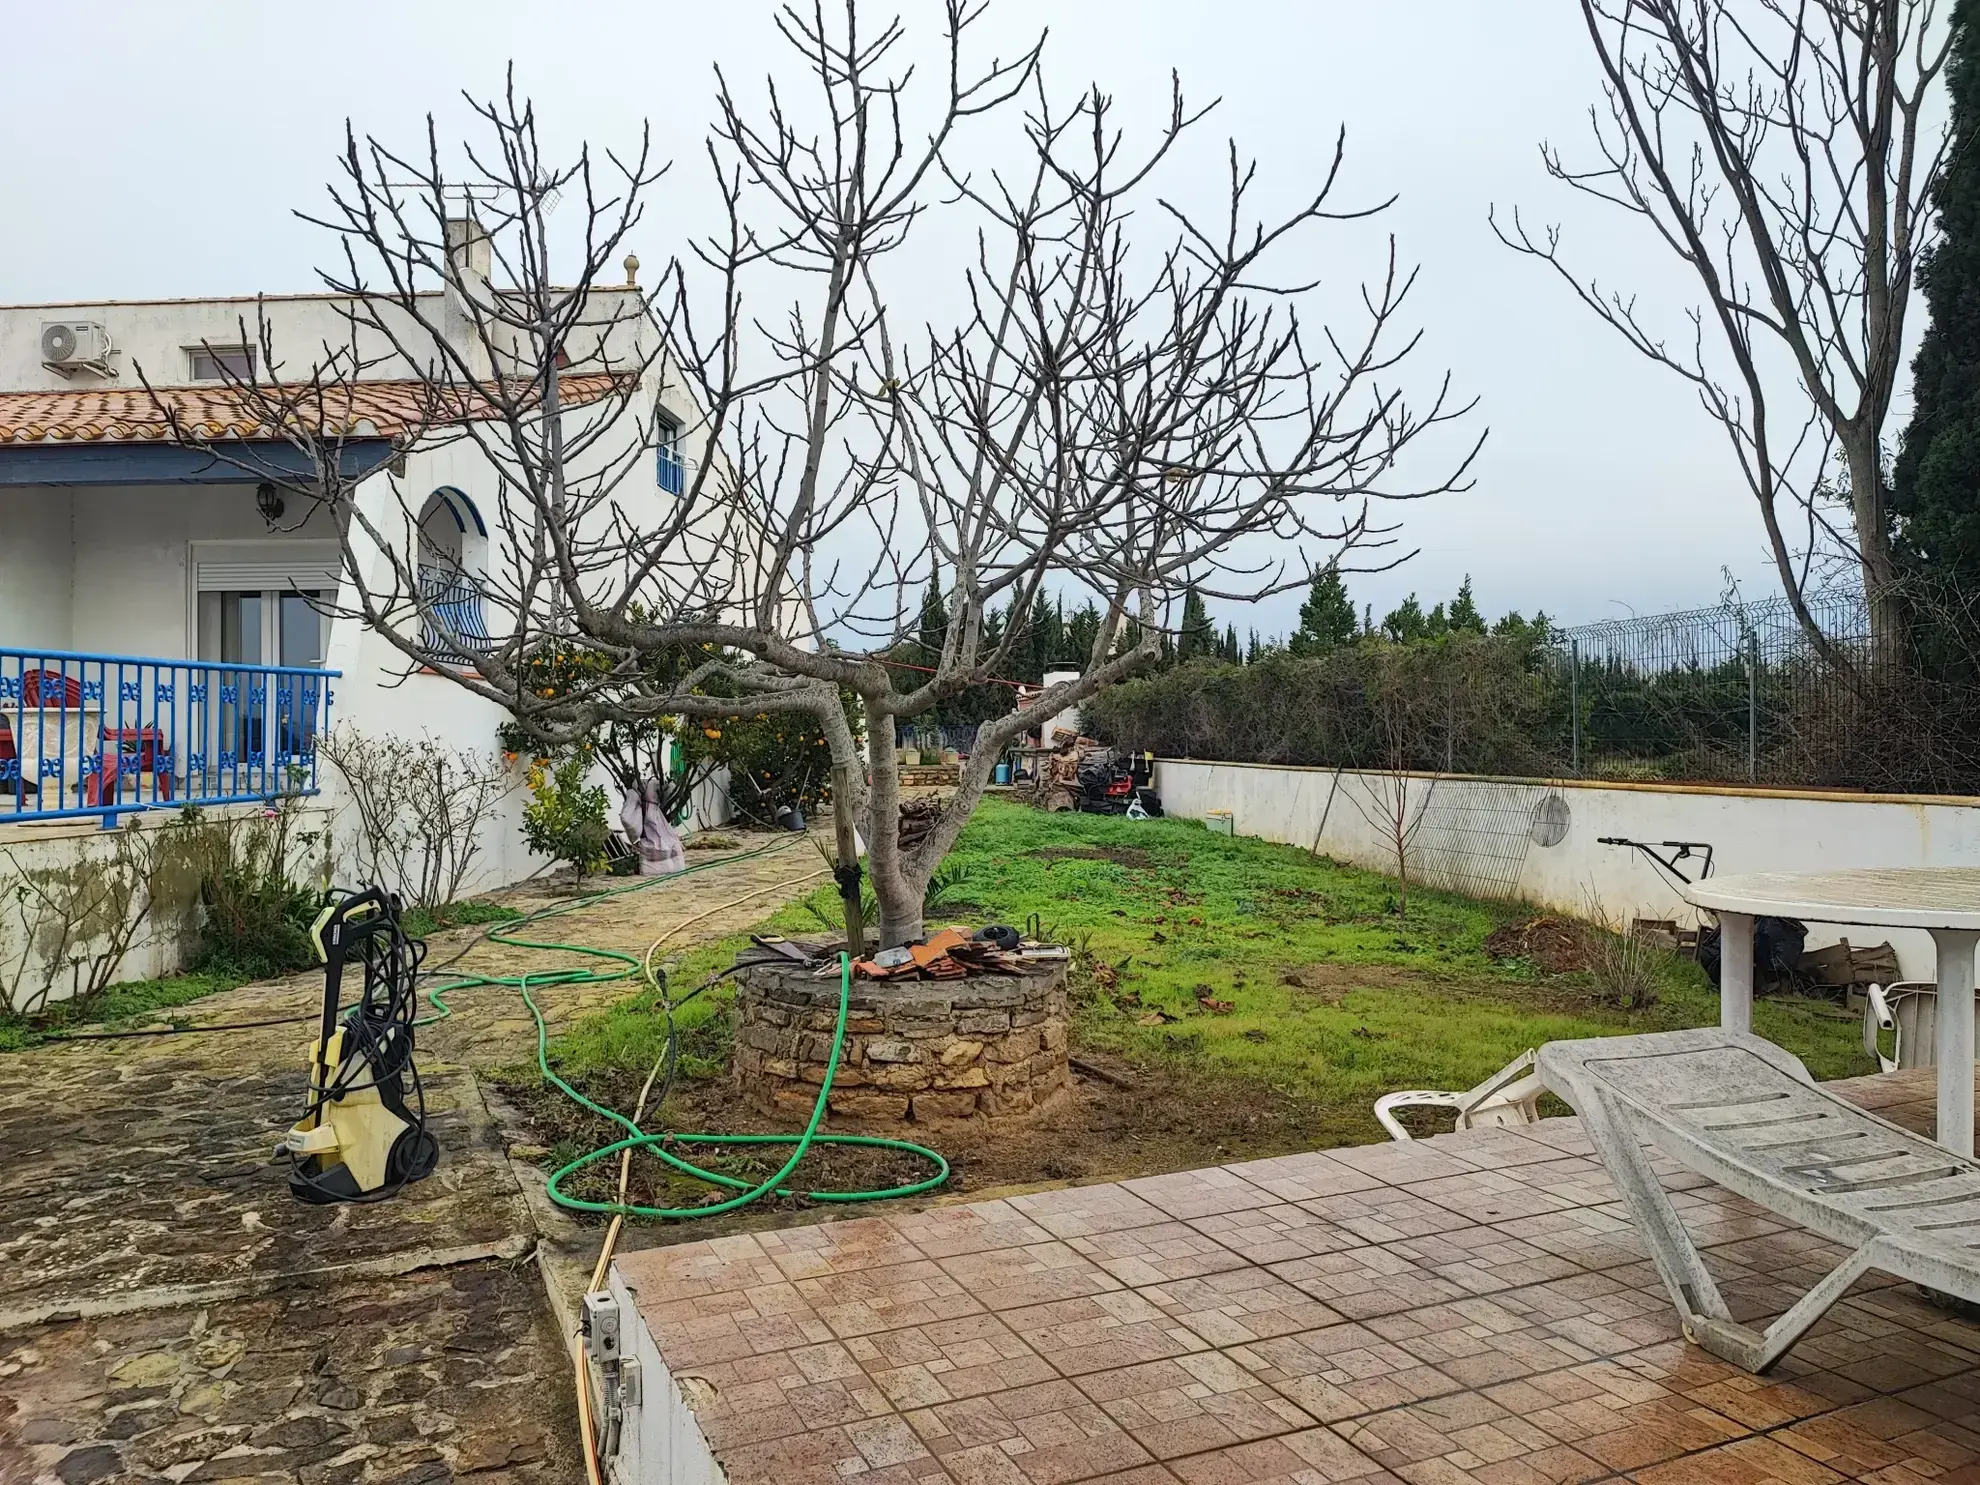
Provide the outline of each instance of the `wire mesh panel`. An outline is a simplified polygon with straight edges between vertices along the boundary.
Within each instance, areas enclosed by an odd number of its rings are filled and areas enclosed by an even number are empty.
[[[1972,788],[1975,771],[1946,731],[1949,709],[1956,722],[1967,698],[1944,681],[1929,681],[1909,664],[1883,660],[1872,645],[1869,609],[1861,595],[1846,591],[1811,595],[1806,605],[1826,644],[1817,644],[1786,599],[1617,620],[1561,631],[1551,644],[1552,685],[1567,692],[1572,723],[1566,771],[1580,777],[1896,789]]]
[[[1425,794],[1410,851],[1411,874],[1427,885],[1476,897],[1507,898],[1513,896],[1533,837],[1534,811],[1548,792],[1543,785],[1472,779],[1434,779],[1423,784]]]

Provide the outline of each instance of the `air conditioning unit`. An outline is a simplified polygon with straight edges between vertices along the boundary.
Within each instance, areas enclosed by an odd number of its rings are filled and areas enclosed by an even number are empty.
[[[104,377],[114,377],[116,372],[110,361],[115,349],[104,326],[97,322],[60,321],[42,323],[40,341],[42,364],[66,377],[85,372]]]

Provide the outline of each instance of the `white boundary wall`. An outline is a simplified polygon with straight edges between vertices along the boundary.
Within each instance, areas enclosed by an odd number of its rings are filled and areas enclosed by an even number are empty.
[[[1671,884],[1635,850],[1600,844],[1600,838],[1709,842],[1716,848],[1714,875],[1875,867],[1980,866],[1980,799],[1619,783],[1597,783],[1409,774],[1406,809],[1413,824],[1412,875],[1428,885],[1585,915],[1594,901],[1616,919],[1640,917],[1698,921]],[[1391,776],[1314,768],[1161,760],[1155,779],[1167,814],[1200,820],[1209,809],[1230,809],[1236,833],[1297,845],[1355,865],[1394,874],[1394,851],[1385,837],[1385,803],[1396,796]],[[1859,946],[1891,941],[1907,978],[1932,978],[1935,965],[1929,937],[1921,933],[1809,923],[1810,948],[1846,937]],[[1535,843],[1534,812],[1551,795],[1567,805],[1567,832],[1551,847]]]

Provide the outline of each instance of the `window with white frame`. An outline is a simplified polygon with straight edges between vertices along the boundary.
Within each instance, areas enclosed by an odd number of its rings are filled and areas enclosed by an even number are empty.
[[[255,376],[257,361],[256,349],[251,346],[200,346],[187,349],[190,379],[194,381],[250,380]]]
[[[658,486],[663,492],[678,496],[684,491],[684,463],[680,449],[680,426],[664,416],[658,416],[655,425],[656,473]]]

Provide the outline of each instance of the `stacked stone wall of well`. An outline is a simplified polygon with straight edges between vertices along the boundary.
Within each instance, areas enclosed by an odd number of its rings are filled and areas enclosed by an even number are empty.
[[[1029,1117],[1048,1107],[1069,1088],[1065,968],[1056,963],[1019,976],[979,975],[949,981],[854,981],[849,1002],[845,1042],[828,1103],[829,1113],[851,1119],[922,1123]],[[836,973],[820,976],[796,966],[752,966],[736,974],[732,1074],[745,1103],[786,1117],[810,1114],[830,1058],[840,991]]]

